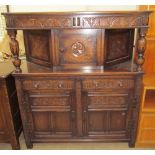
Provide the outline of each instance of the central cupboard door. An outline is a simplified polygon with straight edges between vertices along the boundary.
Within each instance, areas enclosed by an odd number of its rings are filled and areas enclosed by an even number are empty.
[[[54,31],[55,37],[54,35],[55,46],[53,60],[54,65],[61,66],[69,68],[71,67],[74,68],[81,66],[84,66],[95,65],[101,61],[100,59],[102,59],[103,55],[101,55],[102,49],[103,49],[101,41],[102,37],[102,32],[103,34],[105,33],[98,29],[91,30],[89,29],[67,29],[63,30],[56,30]]]
[[[29,118],[32,125],[31,133],[33,138],[31,139],[35,140],[39,138],[51,139],[52,138],[67,138],[71,137],[75,135],[75,117],[74,96],[74,92],[73,92],[66,90],[57,90],[47,91],[27,92],[27,98],[30,108],[29,106],[30,112],[26,114],[28,114],[28,120]]]

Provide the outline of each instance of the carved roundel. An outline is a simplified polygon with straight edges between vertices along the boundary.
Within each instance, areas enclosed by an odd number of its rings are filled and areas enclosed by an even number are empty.
[[[75,42],[72,46],[72,54],[76,57],[78,57],[84,54],[85,52],[85,47],[82,43],[77,41],[78,42]]]

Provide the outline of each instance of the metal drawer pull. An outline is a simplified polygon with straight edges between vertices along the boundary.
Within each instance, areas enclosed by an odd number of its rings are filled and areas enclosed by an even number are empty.
[[[124,116],[127,114],[124,112],[122,112],[121,115]]]
[[[124,86],[123,85],[123,84],[120,80],[118,83],[119,88],[120,87]]]
[[[58,86],[58,88],[62,88],[63,87],[63,83],[59,83]]]
[[[34,88],[39,88],[39,83],[35,83],[37,84],[34,84]]]
[[[98,85],[99,87],[98,82],[94,81],[93,84],[94,82],[95,87],[98,87]]]

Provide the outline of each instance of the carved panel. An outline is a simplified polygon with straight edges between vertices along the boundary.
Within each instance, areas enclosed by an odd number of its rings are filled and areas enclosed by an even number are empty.
[[[52,94],[48,95],[49,94],[41,95],[37,95],[33,96],[31,93],[30,97],[32,105],[33,106],[69,106],[71,104],[69,93],[68,95],[66,94],[56,94],[50,95]]]
[[[31,16],[25,16],[17,17],[17,15],[14,19],[14,22],[16,26],[16,27],[25,28],[25,27],[30,28],[42,28],[59,27],[71,27],[72,25],[72,18],[67,16],[35,16],[29,15]]]
[[[98,94],[92,93],[93,94],[88,94],[89,98],[89,104],[90,108],[92,104],[94,106],[111,107],[116,107],[127,106],[127,96],[128,96],[127,94],[123,96],[122,94],[122,97],[119,93],[117,97],[116,93],[115,95],[109,94],[111,95],[107,96],[104,94],[100,94],[98,91]]]
[[[40,64],[50,65],[51,64],[50,59],[50,47],[49,43],[50,31],[44,30],[45,31],[39,30],[27,30],[29,31],[24,31],[24,37],[26,48],[26,53],[28,60],[35,63]]]
[[[60,52],[59,57],[60,65],[83,64],[95,64],[96,62],[96,53],[95,53],[97,46],[97,32],[98,34],[99,30],[92,30],[84,29],[86,30],[79,29],[81,30],[67,30],[59,31],[59,54]]]
[[[106,16],[89,17],[83,17],[82,19],[83,23],[83,27],[100,28],[100,27],[105,28],[115,28],[136,27],[141,26],[148,25],[148,15],[131,16],[131,15],[124,16],[120,15],[108,16],[108,15]]]
[[[116,28],[121,27],[119,28],[135,27],[139,27],[148,25],[148,16],[150,12],[134,13],[116,13],[106,13],[102,12],[104,13],[97,13],[96,15],[92,15],[89,13],[85,13],[85,15],[78,13],[80,14],[74,14],[74,13],[66,15],[62,14],[48,14],[50,13],[44,14],[34,14],[30,13],[26,15],[24,14],[4,14],[6,18],[6,24],[8,28],[42,28],[40,29],[56,27],[54,28],[61,28],[65,27],[70,28],[77,26],[83,28],[81,27],[88,28]]]
[[[120,89],[125,88],[134,88],[134,81],[130,79],[95,79],[97,80],[93,79],[95,80],[90,79],[92,80],[87,79],[89,80],[84,80],[83,83],[83,89],[99,89],[108,88],[106,89],[111,88],[119,88],[117,89],[122,88]]]
[[[130,60],[132,56],[133,42],[133,37],[134,39],[133,33],[135,32],[131,29],[125,30],[120,29],[122,30],[106,30],[106,39],[105,54],[105,58],[104,62],[106,66],[107,66],[120,63],[121,62],[123,62],[127,60]]]

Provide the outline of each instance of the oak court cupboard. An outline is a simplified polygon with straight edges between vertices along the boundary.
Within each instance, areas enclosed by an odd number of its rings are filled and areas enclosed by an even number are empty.
[[[15,71],[12,75],[15,77],[19,103],[22,120],[25,139],[28,148],[33,148],[33,143],[40,142],[128,142],[130,147],[134,147],[135,143],[141,90],[143,73],[142,66],[144,62],[144,55],[146,44],[145,36],[148,28],[148,23],[150,11],[124,11],[122,12],[63,12],[41,13],[3,13],[6,20],[6,28],[10,37],[10,48],[14,58],[13,63],[15,67]],[[17,30],[23,30],[26,55],[26,61],[21,61],[19,57],[19,45],[16,39]]]

